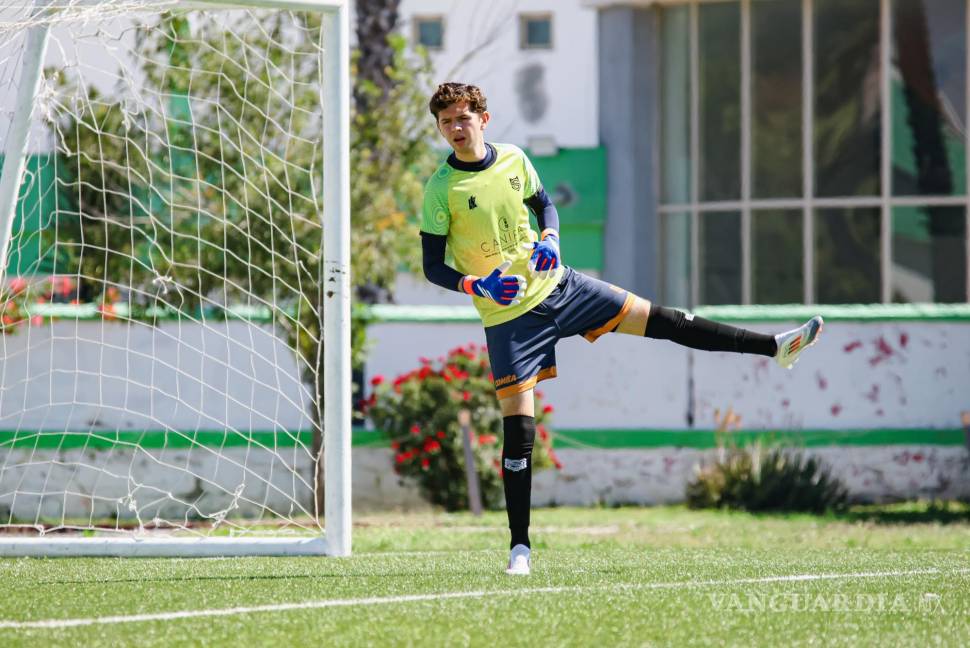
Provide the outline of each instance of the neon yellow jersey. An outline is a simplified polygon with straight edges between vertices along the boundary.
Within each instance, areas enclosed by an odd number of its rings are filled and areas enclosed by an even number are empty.
[[[518,305],[502,306],[488,299],[473,296],[473,301],[486,327],[504,323],[532,309],[549,295],[560,280],[563,269],[561,265],[552,276],[544,279],[530,276],[527,265],[532,253],[521,244],[538,240],[538,234],[530,227],[529,212],[524,200],[532,196],[542,188],[532,163],[520,148],[509,144],[491,144],[497,155],[493,164],[481,171],[465,171],[454,168],[447,161],[440,166],[428,182],[425,189],[421,231],[437,235],[445,235],[457,270],[466,275],[486,276],[506,260],[513,262],[508,275],[521,275],[526,278],[527,290]]]

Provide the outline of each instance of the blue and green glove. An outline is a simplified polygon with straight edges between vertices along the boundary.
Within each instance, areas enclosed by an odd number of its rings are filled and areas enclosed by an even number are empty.
[[[540,278],[551,277],[561,265],[558,233],[552,229],[545,229],[539,242],[527,242],[522,244],[523,248],[534,250],[528,265],[531,274]]]
[[[520,303],[519,298],[525,292],[527,285],[525,278],[519,275],[503,275],[512,265],[511,261],[505,261],[484,278],[467,275],[461,280],[461,288],[462,292],[491,300],[503,306]]]

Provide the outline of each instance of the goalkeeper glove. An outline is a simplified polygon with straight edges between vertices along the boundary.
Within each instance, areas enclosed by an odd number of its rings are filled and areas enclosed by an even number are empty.
[[[532,275],[541,278],[551,277],[560,265],[560,255],[558,233],[552,229],[548,229],[543,232],[540,242],[527,242],[522,244],[523,248],[534,250],[529,262],[529,268]]]
[[[524,293],[527,286],[525,278],[519,275],[504,276],[505,272],[511,267],[511,261],[506,261],[492,271],[487,277],[481,278],[470,275],[464,277],[461,284],[462,291],[469,294],[489,299],[503,306],[520,303],[518,297]]]

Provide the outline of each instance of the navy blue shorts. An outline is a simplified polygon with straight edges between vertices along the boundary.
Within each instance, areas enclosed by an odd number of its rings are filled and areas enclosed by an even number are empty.
[[[555,346],[559,339],[581,334],[591,342],[616,328],[632,307],[635,297],[632,293],[566,267],[560,282],[547,298],[531,310],[507,322],[485,328],[489,356],[497,394],[500,399],[532,389],[538,381],[556,376]]]

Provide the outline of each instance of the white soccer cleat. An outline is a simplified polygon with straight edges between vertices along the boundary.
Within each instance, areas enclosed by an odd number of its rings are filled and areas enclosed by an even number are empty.
[[[775,357],[776,362],[783,368],[790,369],[797,361],[801,352],[816,343],[820,335],[824,323],[821,316],[815,316],[798,328],[776,335],[777,351]]]
[[[530,575],[530,548],[522,544],[517,544],[511,549],[508,567],[505,572],[510,575]]]

